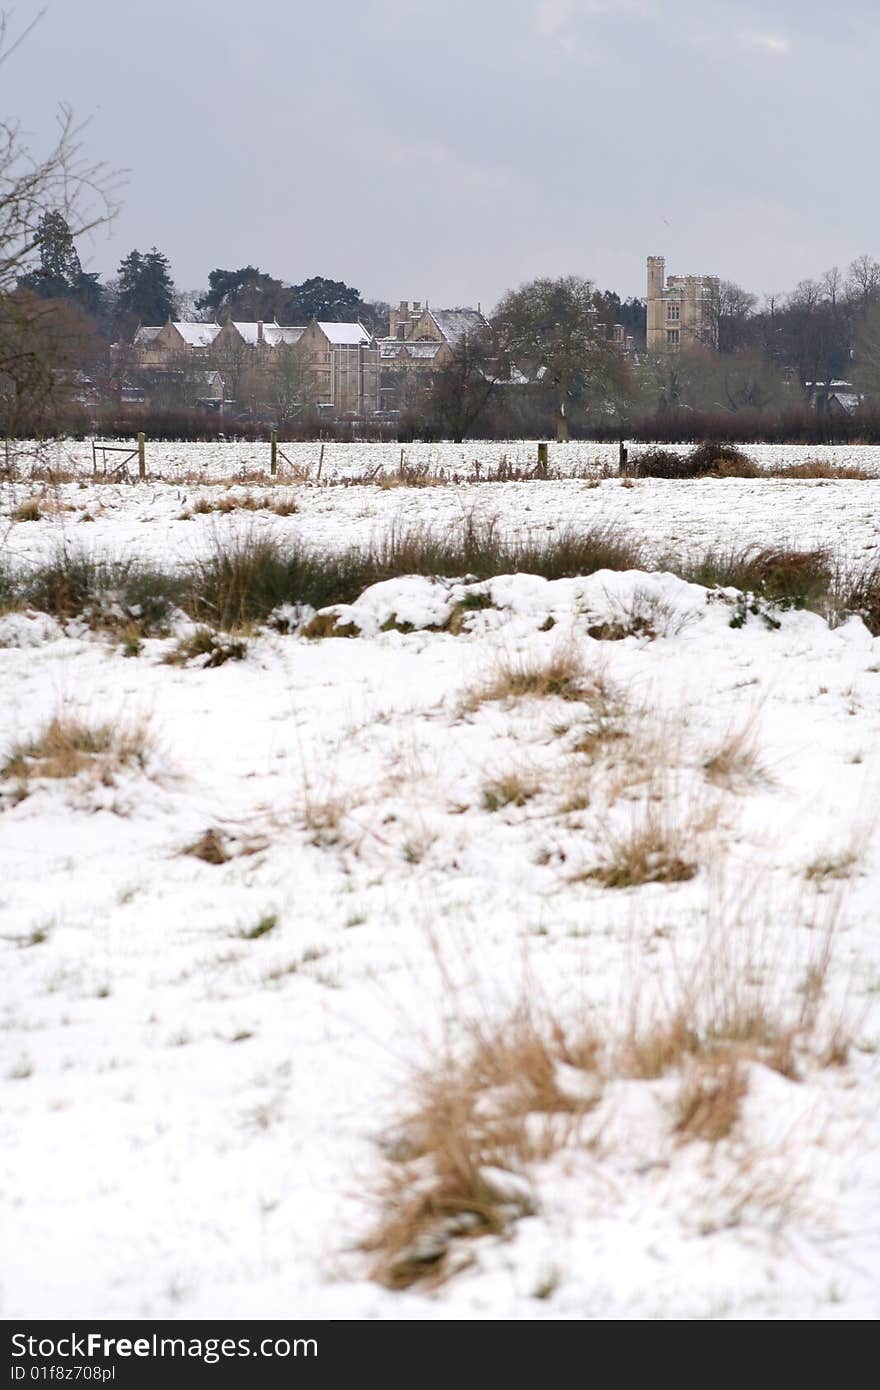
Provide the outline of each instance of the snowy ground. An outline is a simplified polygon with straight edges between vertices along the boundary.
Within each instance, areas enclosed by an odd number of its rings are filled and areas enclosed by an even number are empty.
[[[402,466],[467,478],[497,470],[502,461],[517,471],[532,469],[537,463],[537,444],[533,441],[468,441],[464,443],[410,444],[281,443],[280,472],[292,470],[316,480],[320,466],[321,481],[337,481],[379,472],[394,472]],[[269,443],[230,440],[216,443],[179,443],[148,440],[146,458],[149,475],[170,481],[227,479],[237,477],[245,481],[270,470]],[[857,466],[880,478],[880,445],[776,445],[752,444],[744,447],[750,458],[761,467],[783,467],[809,459],[841,466]],[[565,476],[618,468],[618,444],[577,441],[564,445],[549,443],[549,469]],[[24,466],[34,463],[89,476],[93,468],[92,440],[63,441],[43,446],[22,446]],[[137,472],[137,458],[126,463],[124,453],[97,454],[97,466],[111,474],[119,464]],[[629,442],[627,446],[632,459],[652,446]],[[689,453],[689,445],[668,446],[681,453]],[[114,446],[124,445],[125,441],[112,440]]]
[[[119,726],[147,719],[154,747],[141,770],[32,783],[24,800],[0,780],[0,947],[3,951],[0,1198],[4,1236],[3,1317],[868,1318],[880,1313],[880,1127],[876,1099],[880,1028],[877,801],[880,778],[880,643],[855,619],[832,631],[812,613],[779,613],[731,628],[736,603],[665,575],[605,574],[553,583],[520,575],[469,588],[408,578],[377,587],[338,617],[360,635],[317,640],[265,631],[249,637],[246,659],[210,669],[162,664],[174,640],[151,640],[130,660],[110,639],[34,616],[0,617],[1,754],[61,712]],[[608,1074],[600,1102],[564,1147],[523,1175],[535,1210],[504,1235],[466,1242],[469,1265],[435,1290],[391,1292],[372,1281],[358,1244],[374,1227],[388,1139],[406,1113],[411,1074],[474,1017],[504,1019],[526,991],[559,1018],[616,1038],[635,1003],[666,1000],[710,958],[785,1011],[797,1008],[829,951],[821,1023],[850,1037],[846,1063],[830,1067],[805,1046],[794,1080],[752,1061],[741,1114],[727,1139],[682,1143],[671,1131],[677,1074],[641,1081]],[[472,506],[510,530],[618,521],[662,553],[767,539],[830,545],[847,561],[876,554],[878,481],[587,484],[576,480],[411,489],[278,487],[300,506],[289,518],[256,511],[173,519],[213,490],[158,481],[143,487],[65,484],[50,493],[57,510],[37,523],[6,520],[32,487],[8,484],[2,498],[4,548],[13,567],[26,566],[66,544],[183,563],[232,530],[263,526],[328,550],[411,521],[443,527]],[[469,704],[467,695],[503,665],[543,659],[572,652],[615,693],[622,748],[591,761],[575,749],[594,731],[588,701],[524,698]],[[655,805],[698,870],[689,880],[615,890],[585,875]],[[713,782],[703,767],[731,733],[750,725],[756,758],[740,775]],[[167,446],[169,469],[210,473],[225,446]],[[637,613],[650,613],[656,635],[602,641],[587,630]],[[226,837],[229,862],[210,865],[181,852],[211,827]],[[527,800],[489,809],[485,788],[514,773],[530,786]],[[379,456],[357,445],[351,473]],[[438,630],[454,610],[466,614],[459,631]]]

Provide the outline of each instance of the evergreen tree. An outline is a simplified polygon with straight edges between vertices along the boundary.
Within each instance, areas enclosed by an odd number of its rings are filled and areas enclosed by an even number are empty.
[[[72,298],[83,274],[70,226],[63,215],[57,211],[50,211],[40,218],[37,234],[40,257],[40,267],[19,279],[19,286],[29,289],[44,298]]]
[[[95,317],[99,317],[104,310],[104,292],[96,273],[83,272],[69,223],[59,211],[53,211],[42,215],[39,225],[40,266],[19,279],[19,287],[30,290],[42,298],[69,300]]]
[[[122,312],[137,317],[143,324],[158,325],[173,317],[175,310],[175,291],[168,259],[154,247],[146,254],[134,249],[121,263],[119,269],[118,309]]]
[[[229,317],[246,321],[269,320],[275,317],[283,290],[282,283],[253,265],[234,270],[216,269],[209,272],[209,289],[196,303],[197,309],[204,309],[224,319]]]
[[[359,291],[343,282],[332,281],[323,277],[313,277],[299,284],[292,286],[287,293],[283,311],[285,316],[283,321],[288,323],[305,324],[314,319],[321,321],[355,321],[366,308],[361,299]]]

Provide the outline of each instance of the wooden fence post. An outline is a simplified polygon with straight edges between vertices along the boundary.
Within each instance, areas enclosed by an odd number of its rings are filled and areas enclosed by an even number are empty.
[[[619,442],[619,472],[620,476],[624,476],[628,474],[628,452],[622,435]]]
[[[538,442],[538,459],[537,470],[539,474],[546,476],[548,469],[548,442]]]
[[[272,430],[270,437],[270,471],[272,475],[276,475],[277,471],[278,435],[277,430]]]
[[[137,436],[138,468],[138,476],[140,480],[144,480],[146,476],[145,441],[145,433],[139,432]]]
[[[320,452],[318,467],[315,482],[319,482],[320,480],[324,457],[324,444],[322,441]]]

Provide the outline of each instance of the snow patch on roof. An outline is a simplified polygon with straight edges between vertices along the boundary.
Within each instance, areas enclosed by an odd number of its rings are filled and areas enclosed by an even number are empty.
[[[467,334],[477,334],[488,326],[486,320],[480,311],[472,308],[457,308],[444,310],[432,309],[430,313],[439,330],[450,344],[455,345]]]
[[[370,335],[360,322],[327,322],[319,321],[318,326],[332,345],[367,345],[370,341]]]
[[[173,326],[188,345],[195,348],[205,348],[210,347],[221,330],[219,325],[214,323],[202,323],[187,321],[174,321]]]

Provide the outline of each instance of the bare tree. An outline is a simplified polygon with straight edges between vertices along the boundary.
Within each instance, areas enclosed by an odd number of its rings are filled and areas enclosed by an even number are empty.
[[[279,426],[283,427],[294,422],[310,407],[316,403],[317,392],[313,368],[307,355],[294,345],[281,344],[271,350],[271,356],[268,365],[256,375],[255,392],[258,402],[267,406],[274,414]]]
[[[497,395],[501,385],[498,376],[497,347],[491,329],[478,333],[465,333],[452,348],[452,356],[435,375],[427,406],[429,416],[443,434],[460,444]]]
[[[6,456],[9,463],[9,438],[18,428],[17,409],[10,414],[9,401],[18,402],[27,381],[28,421],[36,422],[40,397],[49,413],[59,372],[53,366],[51,355],[59,350],[58,318],[54,315],[43,331],[41,321],[48,312],[45,301],[15,291],[20,277],[33,267],[40,245],[43,220],[47,213],[62,212],[75,238],[108,221],[116,210],[115,198],[120,178],[103,163],[92,162],[83,152],[83,125],[76,122],[69,106],[61,105],[58,112],[58,132],[49,150],[41,154],[31,151],[15,118],[0,116],[0,379],[0,397],[6,406],[1,424],[7,441]],[[0,13],[0,67],[11,59],[34,26],[15,36],[11,33],[8,13]]]
[[[865,253],[852,261],[848,269],[847,278],[847,289],[851,298],[861,302],[862,306],[880,300],[880,264]]]

